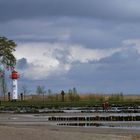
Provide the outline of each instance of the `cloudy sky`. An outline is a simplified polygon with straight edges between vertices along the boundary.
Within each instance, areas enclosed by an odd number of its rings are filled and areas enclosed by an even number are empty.
[[[17,69],[20,73],[21,77],[19,80],[19,84],[20,88],[25,85],[31,90],[34,91],[37,85],[41,85],[46,87],[46,89],[51,89],[56,92],[60,92],[62,89],[67,90],[75,86],[80,93],[96,92],[101,93],[123,92],[126,94],[140,94],[140,0],[62,0],[0,0],[0,35],[14,40],[18,45],[15,54],[17,61]]]

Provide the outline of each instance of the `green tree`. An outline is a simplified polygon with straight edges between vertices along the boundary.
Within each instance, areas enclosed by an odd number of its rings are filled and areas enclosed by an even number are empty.
[[[13,52],[14,52],[16,47],[16,43],[12,40],[10,40],[5,37],[0,37],[0,66],[3,66],[7,69],[13,69],[16,64],[16,59],[14,55],[13,56]]]
[[[8,69],[7,70],[11,69],[11,70],[15,67],[16,63],[16,59],[14,55],[13,56],[13,52],[14,52],[16,47],[16,43],[12,40],[10,40],[5,37],[0,37],[0,70],[1,68],[0,77],[0,83],[1,81],[0,88],[1,88],[3,92],[4,98],[5,99],[6,90],[5,75],[2,75],[3,72],[4,74],[4,68]]]

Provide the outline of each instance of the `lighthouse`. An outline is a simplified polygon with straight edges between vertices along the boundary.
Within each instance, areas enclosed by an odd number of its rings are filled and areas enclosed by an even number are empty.
[[[12,100],[16,101],[18,98],[18,87],[17,80],[19,77],[19,75],[17,71],[13,70],[10,76],[12,80]]]

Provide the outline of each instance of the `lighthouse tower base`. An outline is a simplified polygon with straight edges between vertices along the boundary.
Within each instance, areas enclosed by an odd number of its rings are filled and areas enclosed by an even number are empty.
[[[14,101],[18,100],[18,95],[17,90],[18,92],[17,85],[17,79],[13,79],[13,83],[12,88],[13,88],[12,99]]]

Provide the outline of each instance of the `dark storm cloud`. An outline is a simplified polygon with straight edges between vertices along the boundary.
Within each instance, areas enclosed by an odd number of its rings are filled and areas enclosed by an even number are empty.
[[[133,48],[131,49],[125,49],[121,52],[117,52],[112,55],[112,56],[101,59],[98,63],[102,64],[106,64],[111,65],[109,64],[113,65],[116,64],[114,65],[119,64],[123,63],[121,64],[126,63],[124,64],[128,63],[126,64],[132,64],[130,63],[135,64],[133,63],[137,61],[138,63],[139,61],[140,56],[137,50]]]
[[[117,19],[133,21],[139,21],[140,15],[139,1],[137,0],[112,0],[105,0],[107,1],[99,0],[69,0],[71,1],[65,0],[19,0],[11,0],[13,1],[5,0],[0,0],[0,13],[1,21],[7,21],[16,19],[35,18],[39,17],[39,18],[47,16],[68,16],[85,17],[105,19]]]
[[[138,23],[122,23],[118,24],[114,22],[105,21],[103,22],[100,20],[80,19],[70,18],[50,19],[50,18],[46,20],[25,20],[10,22],[11,23],[0,24],[0,27],[1,33],[6,34],[8,37],[13,39],[19,42],[50,42],[50,43],[62,41],[61,42],[80,44],[93,48],[106,48],[117,47],[121,45],[122,41],[127,39],[130,38],[138,38],[140,30],[139,25]],[[65,35],[67,36],[65,39]]]
[[[122,91],[126,93],[139,93],[139,81],[140,73],[139,75],[140,67],[140,55],[135,49],[131,49],[131,50],[128,49],[120,52],[118,52],[107,58],[101,59],[100,61],[96,62],[81,64],[77,64],[72,67],[68,74],[69,78],[72,81],[74,81],[75,85],[78,84],[82,85],[83,89],[85,87],[91,87],[92,91],[101,92],[111,92],[109,93],[116,91],[116,92],[120,92]]]
[[[131,38],[138,38],[140,30],[139,28],[140,10],[139,6],[140,2],[137,0],[121,0],[105,0],[107,1],[99,0],[46,0],[14,0],[10,1],[6,0],[0,0],[0,30],[3,35],[20,42],[35,42],[33,41],[42,42],[57,42],[61,41],[71,43],[81,44],[93,48],[103,48],[116,47],[120,46],[121,42],[126,39]],[[67,29],[70,33],[70,38],[65,40],[61,38],[61,32],[67,31]],[[49,22],[53,24],[48,27],[42,24]],[[8,21],[7,23],[3,23],[4,21]],[[138,22],[132,22],[136,20]]]

